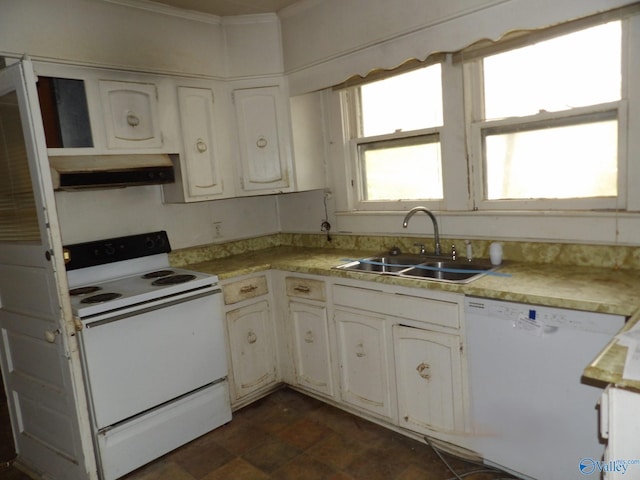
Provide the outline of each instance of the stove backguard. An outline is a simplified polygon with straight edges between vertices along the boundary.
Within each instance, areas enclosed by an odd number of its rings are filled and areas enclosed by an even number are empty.
[[[92,241],[64,246],[65,254],[68,259],[66,266],[67,271],[122,261],[171,252],[170,243],[166,231],[158,231],[156,232],[132,235],[108,239]]]

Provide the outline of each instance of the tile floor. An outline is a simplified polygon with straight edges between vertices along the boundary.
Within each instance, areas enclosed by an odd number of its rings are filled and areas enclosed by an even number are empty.
[[[284,388],[234,413],[232,422],[174,451],[126,476],[123,480],[290,480],[439,480],[452,479],[453,475],[426,444],[408,438],[289,389]],[[445,457],[459,474],[482,468],[445,455]],[[26,478],[11,469],[0,473],[0,480],[22,480]],[[469,480],[490,480],[501,476],[488,473],[480,473],[464,477]]]

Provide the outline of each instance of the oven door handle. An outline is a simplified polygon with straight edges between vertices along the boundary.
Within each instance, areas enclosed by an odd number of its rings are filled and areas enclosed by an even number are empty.
[[[167,297],[143,304],[140,304],[91,317],[85,318],[81,320],[85,328],[90,329],[134,316],[147,313],[212,295],[221,293],[221,289],[217,285],[196,291],[184,292],[173,297]]]

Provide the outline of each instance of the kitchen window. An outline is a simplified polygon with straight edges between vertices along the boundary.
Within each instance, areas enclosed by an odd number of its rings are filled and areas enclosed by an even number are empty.
[[[624,207],[624,145],[626,109],[622,98],[622,26],[620,21],[614,21],[526,44],[509,50],[494,51],[465,63],[465,79],[471,99],[468,138],[474,177],[474,207],[482,209],[611,209]]]
[[[443,200],[442,160],[440,135],[443,122],[442,82],[441,64],[435,64],[351,88],[344,93],[351,126],[350,131],[354,174],[352,182],[357,208],[362,210],[407,208],[414,204],[430,204]]]
[[[626,160],[639,144],[628,132],[637,121],[635,110],[638,68],[632,61],[637,54],[634,42],[640,31],[640,19],[631,12],[619,11],[533,32],[515,32],[496,42],[485,41],[455,53],[438,55],[426,60],[427,66],[412,70],[402,66],[396,71],[374,72],[354,86],[342,86],[341,94],[349,159],[347,168],[348,205],[354,211],[403,211],[420,204],[439,211],[518,211],[555,210],[580,211],[638,209],[640,197],[628,179],[639,174],[640,169]]]

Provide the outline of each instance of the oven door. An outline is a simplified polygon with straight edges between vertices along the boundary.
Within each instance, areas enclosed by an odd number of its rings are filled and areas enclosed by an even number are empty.
[[[209,287],[198,291],[183,294],[114,313],[107,313],[82,321],[81,345],[96,430],[100,430],[191,392],[226,376],[227,371],[220,289],[216,287]]]

